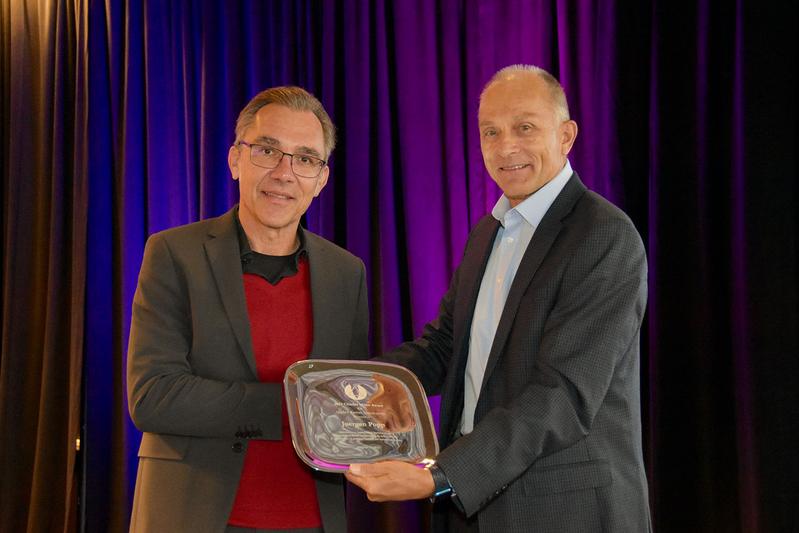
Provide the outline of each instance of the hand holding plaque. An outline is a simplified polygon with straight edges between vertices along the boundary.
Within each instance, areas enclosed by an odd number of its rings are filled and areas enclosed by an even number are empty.
[[[314,469],[342,473],[353,463],[366,463],[387,460],[397,460],[414,463],[426,463],[438,454],[438,446],[426,397],[418,379],[407,369],[394,364],[343,360],[308,360],[296,363],[287,369],[284,382],[290,426],[295,449],[302,460]]]

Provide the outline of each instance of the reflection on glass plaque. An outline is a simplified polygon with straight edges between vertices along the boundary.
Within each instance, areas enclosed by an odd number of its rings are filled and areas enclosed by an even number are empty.
[[[438,454],[438,445],[426,396],[416,376],[405,368],[387,363],[344,360],[305,360],[291,365],[286,371],[284,383],[291,433],[295,449],[302,460],[315,469],[332,472],[343,472],[352,463],[365,463],[386,460],[398,460],[415,463],[426,463]]]

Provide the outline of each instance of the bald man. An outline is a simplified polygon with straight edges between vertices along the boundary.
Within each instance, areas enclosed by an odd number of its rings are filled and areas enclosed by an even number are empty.
[[[442,450],[432,468],[423,469],[393,461],[353,466],[346,476],[376,501],[434,498],[434,531],[527,532],[644,532],[651,529],[641,439],[639,357],[639,334],[645,309],[647,271],[645,251],[639,234],[625,213],[585,187],[567,160],[579,129],[570,117],[564,91],[555,77],[535,66],[515,65],[499,71],[482,91],[478,116],[482,155],[488,172],[503,192],[491,214],[480,220],[470,234],[462,260],[442,301],[438,318],[427,325],[421,338],[404,344],[380,358],[406,366],[418,375],[429,395],[441,394],[440,439]]]

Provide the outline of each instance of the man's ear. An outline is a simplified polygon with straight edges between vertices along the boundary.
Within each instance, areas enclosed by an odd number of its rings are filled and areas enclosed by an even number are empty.
[[[577,123],[573,120],[569,120],[560,124],[560,138],[562,155],[568,155],[576,139],[578,132],[578,128]]]
[[[233,180],[238,180],[239,176],[239,167],[238,167],[240,155],[241,152],[237,146],[234,145],[230,147],[228,155],[228,163],[231,173]]]
[[[322,189],[326,186],[328,180],[329,172],[329,167],[326,165],[322,170],[321,175],[318,180],[315,188],[314,197],[317,197],[320,193]]]

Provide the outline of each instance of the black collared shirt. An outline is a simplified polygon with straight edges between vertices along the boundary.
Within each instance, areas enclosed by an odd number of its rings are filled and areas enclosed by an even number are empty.
[[[272,285],[276,285],[281,279],[297,274],[300,258],[307,255],[303,231],[298,227],[298,236],[300,244],[297,250],[288,256],[277,256],[267,255],[256,252],[251,249],[247,236],[240,222],[237,207],[235,214],[240,251],[240,255],[243,273],[255,274],[263,278]]]

